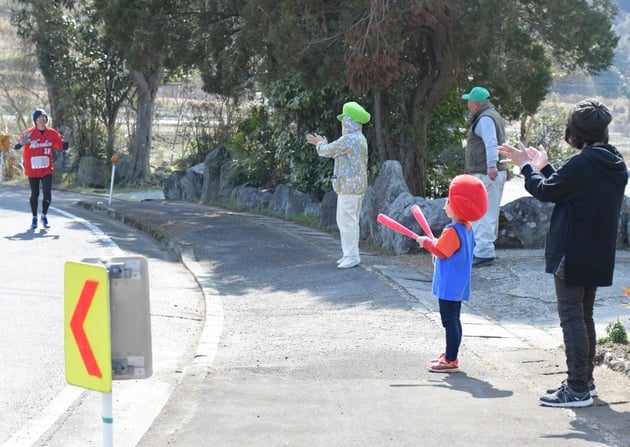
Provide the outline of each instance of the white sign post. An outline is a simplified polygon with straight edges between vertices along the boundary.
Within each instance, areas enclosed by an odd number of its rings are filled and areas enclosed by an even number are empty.
[[[112,167],[111,178],[110,185],[109,198],[108,205],[111,205],[113,190],[114,181],[115,175],[115,169],[116,165],[119,160],[119,156],[115,155],[111,157]]]

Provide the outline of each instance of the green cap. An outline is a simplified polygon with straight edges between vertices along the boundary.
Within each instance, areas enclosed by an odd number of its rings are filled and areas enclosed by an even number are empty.
[[[472,87],[472,90],[468,93],[463,95],[462,98],[464,100],[470,100],[482,103],[484,103],[488,101],[490,97],[489,91],[485,88],[480,86]]]
[[[346,102],[343,107],[342,113],[337,116],[338,120],[342,121],[343,116],[346,115],[350,117],[353,121],[364,124],[370,121],[371,115],[362,107],[358,103],[354,102]]]

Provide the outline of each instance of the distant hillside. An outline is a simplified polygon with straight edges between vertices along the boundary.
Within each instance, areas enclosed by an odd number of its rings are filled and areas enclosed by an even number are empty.
[[[615,31],[620,37],[613,63],[613,67],[594,76],[585,76],[581,74],[570,73],[563,77],[555,80],[551,89],[552,93],[563,95],[597,96],[607,98],[627,97],[630,93],[630,86],[627,81],[630,77],[630,0],[617,0],[618,14],[615,20]]]

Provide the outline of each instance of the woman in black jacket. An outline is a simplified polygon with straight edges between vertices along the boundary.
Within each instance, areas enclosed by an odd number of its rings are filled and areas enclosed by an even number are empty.
[[[551,389],[539,400],[541,405],[559,407],[583,407],[593,405],[592,397],[597,395],[593,375],[596,338],[593,311],[597,287],[612,285],[620,210],[628,177],[628,171],[623,158],[616,148],[608,144],[608,126],[612,118],[607,106],[594,99],[587,99],[576,104],[570,111],[566,121],[565,141],[580,151],[557,170],[550,165],[544,147],[526,148],[521,142],[517,148],[504,144],[499,151],[521,167],[527,191],[540,201],[555,203],[545,244],[545,271],[554,275],[558,312],[564,340],[568,377],[558,388]]]

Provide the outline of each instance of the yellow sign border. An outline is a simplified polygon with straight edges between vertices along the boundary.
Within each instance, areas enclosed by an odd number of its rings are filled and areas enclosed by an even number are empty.
[[[102,265],[68,261],[64,267],[64,344],[66,381],[70,384],[105,393],[111,392],[112,386],[110,305],[109,278],[107,269]],[[71,321],[77,309],[86,282],[96,282],[97,286],[88,308],[82,325],[88,344],[101,376],[89,374],[87,368],[71,326]],[[80,305],[86,306],[86,301]]]

